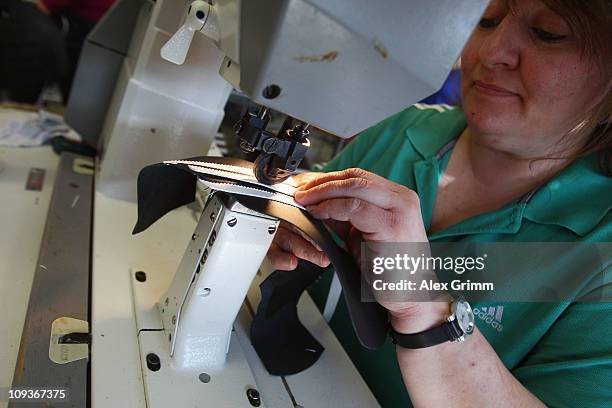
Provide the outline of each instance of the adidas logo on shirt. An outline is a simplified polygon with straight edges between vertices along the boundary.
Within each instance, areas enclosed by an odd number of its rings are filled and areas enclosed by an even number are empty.
[[[502,332],[503,326],[501,323],[503,314],[504,306],[500,305],[495,307],[480,307],[474,309],[474,315],[482,320],[493,328],[499,332]]]

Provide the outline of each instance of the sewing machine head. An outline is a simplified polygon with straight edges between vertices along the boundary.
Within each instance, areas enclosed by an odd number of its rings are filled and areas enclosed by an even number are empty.
[[[256,153],[257,157],[254,161],[254,173],[258,180],[266,184],[275,184],[286,180],[297,168],[304,157],[309,146],[309,141],[306,137],[309,135],[308,124],[292,118],[288,116],[277,134],[267,131],[266,128],[270,119],[267,108],[261,107],[257,113],[248,111],[241,120],[236,123],[234,130],[241,141],[240,146],[245,153]]]
[[[386,1],[384,7],[370,0],[345,0],[330,2],[322,0],[268,0],[264,1],[216,0],[209,3],[197,0],[190,5],[184,24],[162,48],[161,54],[164,59],[177,64],[185,63],[193,36],[198,32],[203,34],[226,55],[219,72],[231,84],[258,104],[284,113],[295,119],[288,119],[277,136],[265,130],[268,118],[266,108],[248,114],[235,126],[245,151],[260,153],[256,162],[258,180],[271,184],[284,180],[296,169],[308,146],[308,124],[342,137],[349,137],[435,92],[443,82],[487,4],[486,0],[471,2],[404,0]]]

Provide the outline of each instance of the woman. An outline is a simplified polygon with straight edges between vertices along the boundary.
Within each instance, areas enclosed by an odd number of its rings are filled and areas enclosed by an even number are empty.
[[[608,0],[493,0],[462,54],[462,110],[414,106],[367,130],[325,168],[328,173],[303,175],[295,199],[308,208],[312,215],[328,222],[353,246],[361,241],[387,242],[485,241],[532,242],[562,241],[612,242],[612,182],[610,160],[612,145],[611,49],[612,3]],[[612,374],[612,305],[608,303],[521,303],[500,305],[472,304],[478,310],[493,310],[493,318],[504,321],[492,327],[487,320],[476,318],[478,328],[468,341],[414,350],[388,345],[377,353],[360,349],[351,330],[342,301],[330,324],[383,406],[405,406],[410,403],[423,407],[538,406],[609,406],[612,396],[609,385]],[[417,333],[441,324],[450,312],[445,302],[419,303],[382,303],[390,310],[392,328],[399,333]],[[295,269],[299,257],[325,267],[330,263],[326,256],[302,237],[282,227],[267,256],[278,269]],[[554,271],[533,271],[544,274],[555,280]]]

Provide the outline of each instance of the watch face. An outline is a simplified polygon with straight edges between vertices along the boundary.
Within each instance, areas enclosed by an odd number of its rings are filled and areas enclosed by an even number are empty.
[[[474,327],[474,315],[471,306],[467,302],[463,300],[459,300],[456,304],[455,316],[459,325],[463,331],[465,335],[469,335],[473,333]]]

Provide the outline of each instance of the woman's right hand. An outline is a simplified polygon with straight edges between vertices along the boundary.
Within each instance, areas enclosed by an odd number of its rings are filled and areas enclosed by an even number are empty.
[[[298,264],[298,259],[302,259],[308,261],[321,267],[326,267],[330,264],[330,260],[317,244],[292,225],[282,222],[277,231],[271,246],[268,251],[267,256],[275,269],[280,270],[294,270]]]

